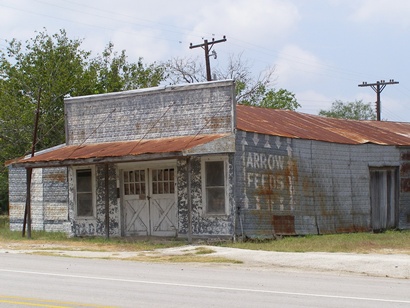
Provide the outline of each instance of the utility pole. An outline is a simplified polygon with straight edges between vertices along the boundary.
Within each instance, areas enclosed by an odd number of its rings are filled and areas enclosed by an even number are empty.
[[[212,81],[211,75],[211,71],[210,66],[209,57],[213,55],[216,60],[217,55],[215,51],[213,51],[210,56],[210,52],[214,44],[221,43],[226,41],[226,36],[223,36],[223,39],[215,41],[213,38],[211,42],[209,42],[205,39],[203,44],[193,45],[190,42],[190,49],[201,47],[204,49],[205,53],[206,69],[207,81]]]
[[[26,223],[27,225],[27,238],[31,239],[31,231],[32,227],[31,222],[31,193],[32,171],[32,167],[27,167],[26,170],[26,199],[24,216],[23,223],[22,235],[24,238],[26,229]],[[42,88],[39,88],[37,103],[37,107],[35,117],[34,125],[33,138],[31,150],[31,157],[35,156],[35,149],[37,142],[37,135],[38,127],[40,112],[40,104]]]
[[[365,87],[369,86],[375,91],[377,95],[376,108],[377,117],[377,121],[381,121],[381,104],[380,95],[386,86],[387,85],[394,84],[398,84],[399,82],[393,80],[395,79],[390,79],[389,81],[381,80],[374,83],[367,84],[369,83],[365,82],[362,83],[357,86],[361,87]]]

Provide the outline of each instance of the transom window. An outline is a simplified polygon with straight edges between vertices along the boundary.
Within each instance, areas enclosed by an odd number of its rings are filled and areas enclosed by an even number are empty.
[[[172,194],[175,192],[174,181],[174,171],[173,167],[168,169],[153,169],[152,172],[152,194]]]

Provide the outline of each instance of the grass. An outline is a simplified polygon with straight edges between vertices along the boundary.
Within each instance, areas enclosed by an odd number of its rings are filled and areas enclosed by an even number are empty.
[[[279,240],[267,241],[253,241],[223,244],[222,245],[236,248],[258,250],[288,252],[335,252],[358,253],[399,253],[410,254],[410,230],[404,231],[387,231],[383,233],[352,233],[325,235],[314,235],[291,237],[285,237]]]
[[[9,228],[8,222],[2,224],[2,216],[0,216],[0,248],[5,245],[11,245],[16,248],[23,249],[36,246],[36,249],[59,250],[73,250],[96,251],[150,251],[158,249],[181,246],[186,245],[185,241],[165,239],[163,240],[145,240],[130,238],[113,238],[107,239],[103,237],[78,237],[68,238],[66,234],[62,232],[58,232],[32,231],[30,240],[27,236],[23,237],[21,231],[10,231]]]
[[[314,235],[290,237],[285,237],[279,240],[236,242],[238,243],[224,242],[217,244],[221,246],[245,249],[287,252],[335,252],[358,253],[395,253],[410,254],[410,230],[404,231],[387,231],[383,233],[357,233],[326,235]],[[10,231],[8,227],[8,223],[6,218],[0,216],[0,248],[5,245],[12,246],[18,249],[29,248],[36,245],[36,249],[59,250],[115,251],[152,251],[158,249],[182,246],[188,243],[184,240],[173,240],[169,239],[153,240],[145,240],[129,238],[115,238],[105,239],[104,237],[68,238],[65,233],[36,231],[32,231],[32,239],[23,238],[21,232]],[[194,252],[190,252],[190,259],[195,256],[208,257],[215,251],[203,244],[204,247],[198,247]]]

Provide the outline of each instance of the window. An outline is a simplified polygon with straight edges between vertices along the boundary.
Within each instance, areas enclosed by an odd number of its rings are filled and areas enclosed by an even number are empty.
[[[77,191],[76,200],[77,216],[82,217],[90,217],[94,216],[94,200],[93,183],[92,176],[93,174],[92,169],[77,169],[76,172],[76,187]]]
[[[226,214],[226,202],[225,167],[225,162],[220,160],[216,161],[208,160],[204,162],[203,166],[204,182],[204,197],[206,209],[206,214]]]
[[[145,187],[146,183],[145,177],[145,170],[133,170],[129,171],[124,171],[124,194],[127,195],[145,195],[146,191]]]
[[[172,168],[170,169],[153,169],[152,172],[152,193],[155,194],[173,194],[175,193],[174,182],[174,169]]]

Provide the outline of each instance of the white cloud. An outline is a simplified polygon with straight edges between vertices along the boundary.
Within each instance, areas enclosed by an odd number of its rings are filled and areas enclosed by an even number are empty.
[[[297,7],[290,2],[277,0],[261,0],[249,6],[250,2],[246,0],[226,1],[219,1],[205,2],[196,16],[196,24],[194,24],[193,33],[214,33],[220,35],[226,34],[245,41],[264,42],[273,40],[277,37],[285,36],[294,28],[300,17]]]
[[[389,0],[366,0],[355,3],[356,7],[351,17],[354,21],[369,24],[367,23],[387,24],[398,25],[402,27],[407,27],[410,25],[410,21],[409,17],[410,13],[410,1],[406,0],[397,0],[393,1]]]
[[[325,64],[320,59],[310,52],[303,49],[296,45],[287,45],[282,49],[276,62],[276,73],[278,76],[278,82],[282,84],[290,82],[294,84],[304,83],[305,84],[313,82],[322,71]]]

